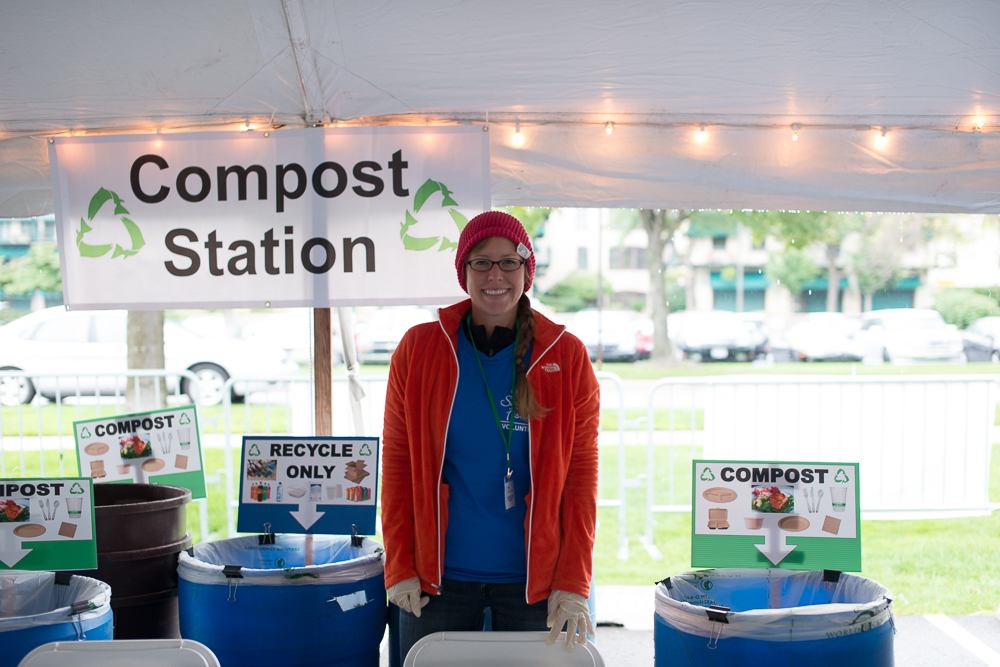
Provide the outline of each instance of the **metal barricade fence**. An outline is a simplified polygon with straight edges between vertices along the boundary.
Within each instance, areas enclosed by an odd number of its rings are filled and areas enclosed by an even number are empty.
[[[655,559],[662,556],[653,542],[654,513],[690,512],[690,460],[698,457],[697,446],[703,445],[702,459],[769,461],[840,461],[860,463],[862,516],[866,519],[918,519],[984,515],[998,508],[988,497],[990,463],[996,407],[996,375],[926,375],[922,376],[724,376],[701,378],[662,378],[649,389],[647,412],[646,526],[640,541]],[[675,465],[677,442],[674,421],[679,410],[690,411],[687,468],[678,474]],[[656,427],[657,393],[669,389],[668,434]],[[657,449],[667,447],[667,484],[657,484]],[[704,426],[699,435],[694,427],[698,410],[703,416]],[[666,492],[666,503],[656,503],[657,488]],[[683,496],[679,495],[676,481],[683,483]]]

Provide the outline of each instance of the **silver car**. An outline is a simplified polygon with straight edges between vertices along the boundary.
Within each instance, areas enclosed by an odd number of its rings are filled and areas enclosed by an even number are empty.
[[[862,330],[858,337],[866,349],[881,347],[884,360],[896,363],[930,362],[949,363],[964,363],[966,359],[962,337],[956,326],[947,324],[939,312],[927,309],[901,308],[872,311],[862,314]]]

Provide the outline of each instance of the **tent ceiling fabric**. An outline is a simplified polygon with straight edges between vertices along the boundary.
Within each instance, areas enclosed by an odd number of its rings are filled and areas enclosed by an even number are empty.
[[[691,2],[559,0],[499,3],[429,0],[419,3],[310,0],[174,0],[168,3],[137,3],[127,0],[70,3],[40,0],[6,6],[0,41],[0,217],[36,215],[53,211],[44,138],[72,131],[95,133],[214,130],[246,124],[299,127],[324,122],[417,124],[490,121],[494,204],[986,212],[1000,212],[1000,4],[989,1],[910,0],[896,3],[799,1]],[[886,141],[880,145],[873,127],[887,127]],[[514,147],[515,123],[519,123],[524,145]],[[798,141],[791,142],[792,123],[800,125]]]

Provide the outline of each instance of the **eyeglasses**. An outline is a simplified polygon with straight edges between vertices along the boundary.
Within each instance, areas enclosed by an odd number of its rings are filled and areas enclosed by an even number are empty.
[[[502,272],[511,272],[515,271],[525,264],[524,260],[513,258],[506,258],[496,261],[481,258],[468,261],[465,263],[476,272],[487,272],[491,270],[494,265],[498,265]]]

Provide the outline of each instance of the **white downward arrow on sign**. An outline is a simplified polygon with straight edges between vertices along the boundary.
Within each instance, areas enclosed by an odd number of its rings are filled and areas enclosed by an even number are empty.
[[[13,538],[13,536],[5,535],[0,531],[0,562],[2,562],[10,568],[12,568],[33,550],[30,549],[22,549],[20,541]]]
[[[787,545],[786,540],[787,535],[779,534],[776,527],[769,527],[769,529],[765,534],[765,544],[753,544],[772,564],[776,565],[782,561],[787,555],[797,548],[797,545]]]
[[[311,503],[300,503],[298,506],[298,511],[290,511],[290,513],[303,528],[307,530],[320,518],[326,513],[324,512],[318,512],[316,506]]]

